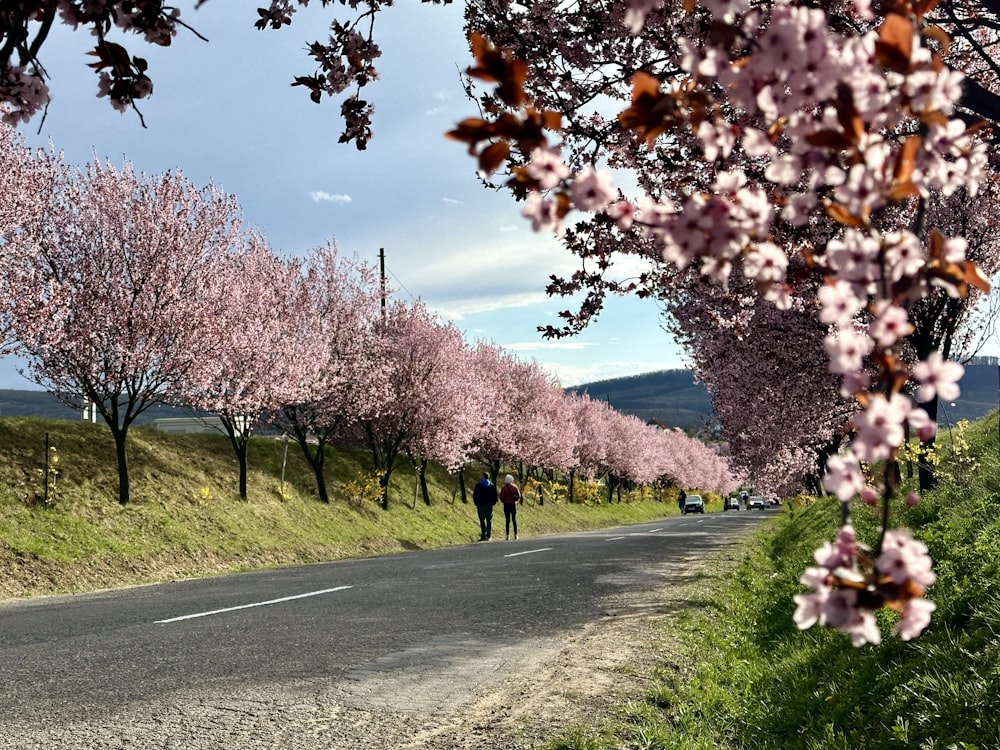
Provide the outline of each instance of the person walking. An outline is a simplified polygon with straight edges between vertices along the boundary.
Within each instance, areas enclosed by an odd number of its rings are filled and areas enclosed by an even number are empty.
[[[499,497],[503,507],[505,517],[506,535],[508,541],[510,538],[511,527],[513,524],[514,539],[517,540],[518,536],[516,515],[518,502],[523,503],[523,498],[518,487],[514,482],[513,476],[509,474],[505,476],[504,485],[500,492]]]
[[[682,514],[684,513],[686,497],[686,492],[682,489],[680,489],[679,497],[678,502],[679,509]]]
[[[481,479],[475,486],[473,492],[473,501],[476,506],[480,525],[481,533],[479,541],[487,541],[491,539],[492,529],[493,506],[498,502],[498,495],[496,486],[490,481],[488,473],[484,472]]]

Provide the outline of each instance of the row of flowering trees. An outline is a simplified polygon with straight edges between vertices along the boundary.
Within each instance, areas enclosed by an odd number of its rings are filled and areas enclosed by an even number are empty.
[[[323,467],[330,447],[347,443],[369,448],[386,506],[391,476],[400,459],[439,463],[456,472],[474,460],[494,470],[513,465],[645,484],[662,481],[724,493],[736,486],[724,461],[710,448],[680,433],[662,433],[585,396],[568,395],[534,363],[521,362],[489,342],[469,346],[456,326],[438,321],[422,303],[387,300],[372,266],[340,255],[332,242],[300,258],[279,258],[257,231],[243,229],[236,200],[211,188],[196,188],[179,173],[150,177],[95,161],[82,170],[65,165],[57,153],[26,148],[12,129],[0,130],[0,261],[5,269],[0,309],[8,351],[26,358],[28,376],[74,407],[93,402],[114,436],[120,477],[119,502],[127,503],[130,493],[126,445],[129,428],[140,414],[156,403],[184,404],[219,415],[240,463],[239,494],[247,495],[247,443],[264,419],[296,438],[315,474],[319,498],[329,502]]]

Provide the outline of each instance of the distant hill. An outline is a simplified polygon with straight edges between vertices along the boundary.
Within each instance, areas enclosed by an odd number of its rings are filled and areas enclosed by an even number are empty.
[[[566,389],[568,392],[585,393],[592,399],[606,401],[617,410],[640,418],[647,422],[656,419],[671,427],[678,427],[685,430],[699,430],[713,419],[712,402],[704,385],[696,383],[693,371],[682,369],[674,369],[589,383]]]
[[[67,407],[46,391],[34,390],[18,390],[0,389],[0,417],[28,416],[44,418],[82,420],[82,412]],[[157,418],[176,417],[190,417],[196,414],[190,409],[157,405],[151,408],[137,418],[136,424],[148,424]]]
[[[949,402],[943,402],[939,408],[938,423],[944,427],[963,419],[971,421],[978,420],[997,408],[1000,395],[1000,365],[994,358],[975,358],[974,364],[966,365],[965,374],[960,384],[961,396],[953,405]],[[991,364],[982,364],[983,360]]]
[[[698,430],[713,419],[713,411],[709,394],[703,385],[695,382],[694,374],[690,370],[676,369],[593,382],[565,389],[569,392],[586,393],[593,399],[606,401],[621,412],[634,415],[646,421],[657,419],[672,427]],[[962,419],[973,421],[980,419],[998,407],[1000,400],[1000,360],[989,358],[977,358],[966,369],[961,385],[961,397],[953,404],[947,401],[939,406],[939,424],[944,428]]]

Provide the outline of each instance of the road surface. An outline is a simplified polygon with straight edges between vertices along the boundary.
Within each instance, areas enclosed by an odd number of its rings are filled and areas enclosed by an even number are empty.
[[[8,748],[191,748],[394,748],[419,745],[419,738],[508,682],[531,673],[587,626],[604,618],[625,616],[637,600],[648,604],[685,562],[705,557],[768,515],[731,512],[682,517],[601,531],[473,544],[451,548],[71,596],[0,604],[0,744]]]

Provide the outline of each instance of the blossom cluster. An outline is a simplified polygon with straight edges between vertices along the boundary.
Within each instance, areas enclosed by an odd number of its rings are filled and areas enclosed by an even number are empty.
[[[887,531],[881,552],[873,562],[861,553],[854,528],[848,524],[841,528],[834,543],[825,543],[814,555],[816,566],[808,568],[800,578],[801,583],[811,588],[813,593],[795,595],[796,608],[793,618],[800,630],[817,624],[834,628],[849,634],[855,646],[880,643],[881,637],[875,615],[877,609],[887,604],[899,612],[899,618],[893,628],[894,634],[907,641],[917,636],[928,626],[935,604],[923,597],[924,590],[936,581],[926,546],[900,530]]]

